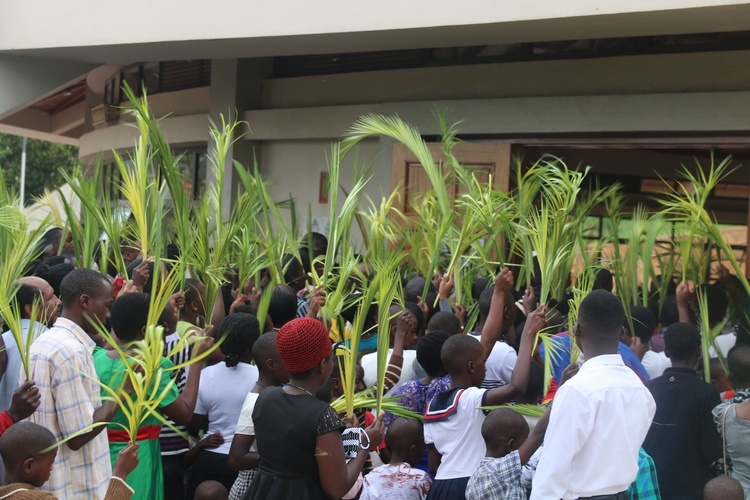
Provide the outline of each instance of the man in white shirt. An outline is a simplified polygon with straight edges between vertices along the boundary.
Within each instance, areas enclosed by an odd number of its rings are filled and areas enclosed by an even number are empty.
[[[516,351],[506,342],[497,341],[486,361],[486,375],[481,387],[485,390],[503,386],[508,384],[517,360]],[[494,286],[483,291],[478,301],[480,315],[476,329],[470,335],[479,340],[491,307],[494,288]],[[504,338],[514,325],[516,307],[511,293],[506,291],[503,306],[502,330],[499,337]]]
[[[656,408],[653,398],[641,381],[623,362],[617,351],[625,317],[622,305],[617,297],[603,290],[594,290],[581,303],[574,334],[586,360],[578,374],[559,389],[555,398],[541,458],[533,482],[531,500],[559,499],[568,500],[595,497],[599,500],[629,500],[627,489],[637,475],[639,450],[650,427]]]

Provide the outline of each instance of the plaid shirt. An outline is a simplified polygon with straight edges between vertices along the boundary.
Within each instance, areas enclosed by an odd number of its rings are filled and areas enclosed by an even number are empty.
[[[522,467],[518,451],[514,451],[503,457],[497,458],[483,458],[479,466],[469,480],[466,491],[466,500],[526,500],[526,491],[521,482],[521,475]]]
[[[628,489],[628,493],[630,494],[631,500],[660,500],[661,498],[657,477],[657,472],[652,458],[641,448],[639,451],[638,464],[638,472],[635,480]]]
[[[100,390],[92,356],[95,343],[78,325],[64,318],[58,318],[53,328],[44,333],[32,344],[29,355],[30,375],[39,388],[41,399],[40,405],[31,419],[50,430],[57,440],[62,440],[92,424],[94,410],[101,406]],[[62,499],[80,499],[96,500],[104,498],[111,474],[111,466],[108,442],[106,433],[100,433],[78,451],[73,451],[66,445],[60,446],[49,481],[41,488]]]

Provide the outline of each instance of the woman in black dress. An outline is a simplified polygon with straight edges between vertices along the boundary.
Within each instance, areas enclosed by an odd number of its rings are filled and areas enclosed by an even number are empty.
[[[290,381],[286,386],[266,389],[257,400],[253,414],[259,457],[259,470],[244,499],[249,500],[304,500],[341,498],[352,488],[370,451],[375,449],[382,441],[384,426],[380,419],[362,432],[358,456],[346,464],[341,434],[345,425],[328,403],[319,400],[313,394],[329,380],[333,366],[331,342],[325,327],[320,321],[309,318],[300,318],[287,323],[278,333],[276,343],[279,354],[290,372]]]

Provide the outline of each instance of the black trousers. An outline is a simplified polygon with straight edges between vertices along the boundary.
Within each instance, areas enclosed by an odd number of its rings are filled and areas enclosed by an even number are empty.
[[[183,466],[183,460],[185,453],[176,455],[162,456],[164,489],[164,500],[184,500],[186,491],[185,476],[185,470]]]
[[[188,483],[188,491],[187,500],[194,500],[195,491],[200,483],[211,480],[217,481],[221,483],[230,491],[232,486],[238,475],[238,471],[230,471],[227,464],[228,460],[228,455],[205,450],[198,455],[193,464]]]

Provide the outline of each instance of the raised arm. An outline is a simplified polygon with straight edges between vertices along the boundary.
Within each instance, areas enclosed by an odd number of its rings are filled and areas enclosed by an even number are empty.
[[[512,287],[514,283],[512,273],[509,268],[503,268],[496,278],[494,284],[494,290],[488,316],[481,333],[480,341],[485,351],[486,356],[488,358],[495,344],[499,339],[502,328],[505,305],[505,298],[507,293]]]
[[[186,425],[190,423],[194,413],[198,395],[200,378],[203,365],[203,359],[199,362],[193,363],[190,367],[185,387],[182,393],[177,399],[167,406],[163,408],[163,412],[178,425]],[[214,345],[214,338],[208,337],[201,341],[197,348],[193,350],[193,359],[195,359]]]
[[[492,406],[506,403],[525,393],[528,385],[530,369],[532,349],[535,337],[539,331],[547,326],[545,315],[545,306],[541,305],[539,308],[527,317],[526,323],[522,335],[518,357],[510,381],[507,385],[487,391],[486,404]]]
[[[685,323],[691,323],[689,311],[689,303],[692,296],[692,292],[690,289],[688,282],[684,281],[676,288],[676,299],[679,317],[679,321]]]

